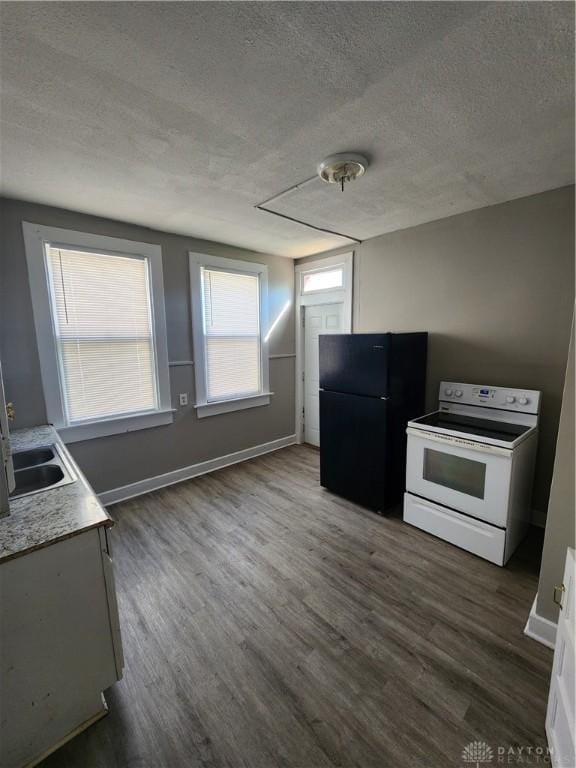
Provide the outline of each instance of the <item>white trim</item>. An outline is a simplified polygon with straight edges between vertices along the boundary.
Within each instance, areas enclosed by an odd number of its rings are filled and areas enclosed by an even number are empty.
[[[319,256],[313,261],[302,262],[295,265],[295,271],[298,273],[318,271],[343,264],[347,273],[345,276],[345,283],[350,274],[347,269],[350,265],[350,261],[355,251],[352,250],[325,257]]]
[[[296,264],[295,268],[295,272],[298,276],[296,288],[297,294],[307,295],[328,292],[328,291],[319,290],[303,294],[302,289],[302,277],[304,273],[331,270],[337,266],[344,266],[343,285],[340,289],[328,289],[329,291],[333,290],[345,290],[350,280],[351,276],[350,263],[353,256],[353,251],[322,258],[318,258],[317,260]]]
[[[267,332],[269,326],[268,315],[268,268],[265,264],[213,256],[189,251],[192,328],[194,351],[194,367],[196,391],[196,405],[198,417],[202,417],[269,404],[270,391],[269,382],[269,352]],[[208,267],[240,273],[250,273],[259,275],[260,307],[260,348],[261,370],[261,391],[247,397],[220,401],[208,401],[206,389],[206,378],[204,324],[202,304],[201,267]]]
[[[554,649],[557,629],[557,624],[537,614],[537,595],[536,595],[523,633],[549,648]]]
[[[169,361],[169,367],[190,366],[194,366],[194,361],[190,360],[181,360],[177,361]],[[296,353],[282,353],[278,354],[269,354],[268,358],[270,360],[286,358],[292,358],[296,357]]]
[[[158,409],[146,415],[147,426],[152,426],[152,416],[162,416],[165,420],[168,412],[172,412],[171,403],[162,264],[161,246],[117,238],[22,222],[40,366],[48,421],[60,432],[66,435],[65,442],[73,442],[126,431],[125,426],[126,419],[139,418],[143,414],[129,414],[84,424],[69,424],[66,419],[52,313],[51,308],[49,280],[45,260],[45,245],[50,244],[71,248],[145,258],[148,264],[150,285],[153,336],[158,398]],[[79,437],[72,437],[76,431]]]
[[[323,304],[346,303],[346,288],[341,288],[339,289],[334,289],[321,291],[317,291],[313,293],[301,294],[299,304],[301,306],[317,306]]]
[[[287,447],[297,443],[295,434],[216,458],[185,467],[160,475],[101,493],[98,498],[104,506],[108,506],[159,489],[229,466]]]
[[[70,427],[64,427],[57,430],[63,441],[68,444],[109,435],[131,432],[168,424],[173,422],[173,413],[177,410],[171,408],[166,410],[160,410],[147,413],[131,414],[124,417],[78,424]]]
[[[275,393],[271,392],[264,392],[259,395],[235,398],[202,404],[198,404],[194,405],[198,419],[209,416],[256,407],[270,405],[270,397]]]
[[[304,335],[302,331],[303,317],[303,310],[305,306],[316,306],[322,304],[343,303],[344,322],[343,333],[351,333],[353,320],[353,290],[354,252],[351,251],[301,264],[295,265],[295,311],[296,333],[296,351],[295,414],[296,434],[298,443],[303,442],[303,422],[302,415],[304,399],[303,393],[304,379]],[[311,292],[307,294],[302,294],[302,274],[309,271],[316,271],[331,268],[336,265],[344,265],[344,286],[340,289]]]

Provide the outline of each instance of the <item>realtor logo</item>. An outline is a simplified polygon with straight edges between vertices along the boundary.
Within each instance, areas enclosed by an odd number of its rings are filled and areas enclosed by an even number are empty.
[[[492,762],[493,758],[493,751],[491,747],[484,742],[475,741],[468,744],[462,751],[462,760],[470,766],[474,766],[474,768],[480,768],[481,764],[486,764]]]

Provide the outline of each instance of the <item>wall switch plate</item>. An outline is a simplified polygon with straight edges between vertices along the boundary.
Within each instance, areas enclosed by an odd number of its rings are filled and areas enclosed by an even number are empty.
[[[179,402],[180,406],[184,406],[188,405],[188,394],[186,393],[181,393],[179,396]]]

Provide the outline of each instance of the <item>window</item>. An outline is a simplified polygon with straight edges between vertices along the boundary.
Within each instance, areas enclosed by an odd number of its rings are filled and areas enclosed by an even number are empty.
[[[308,293],[318,291],[332,290],[342,288],[344,284],[344,269],[342,265],[335,268],[306,272],[302,273],[302,293]]]
[[[455,455],[426,448],[424,452],[424,468],[423,475],[424,479],[462,493],[468,494],[477,498],[484,499],[485,491],[486,462],[475,461]]]
[[[26,247],[44,389],[49,420],[61,431],[68,442],[168,423],[173,419],[170,404],[162,278],[161,252],[157,246],[24,224]]]
[[[80,251],[47,246],[47,269],[51,291],[51,306],[59,363],[61,385],[68,424],[157,409],[157,393],[154,366],[154,346],[146,259]]]
[[[202,267],[202,298],[204,313],[205,350],[206,366],[206,397],[208,402],[257,394],[261,391],[259,284],[259,275],[228,272]]]
[[[190,253],[197,414],[201,417],[229,411],[268,404],[270,400],[267,347],[262,331],[266,324],[267,286],[267,269],[265,265]]]

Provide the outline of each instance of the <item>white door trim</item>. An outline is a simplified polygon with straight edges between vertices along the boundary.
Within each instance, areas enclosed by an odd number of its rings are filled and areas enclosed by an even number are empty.
[[[295,301],[296,347],[295,426],[296,439],[298,443],[303,443],[303,421],[302,417],[304,398],[303,388],[304,384],[304,335],[302,331],[304,313],[302,308],[309,306],[340,303],[344,304],[343,319],[343,333],[352,333],[353,285],[353,273],[354,251],[344,253],[296,265],[295,270]],[[312,292],[308,294],[302,294],[303,273],[310,272],[331,268],[338,265],[342,265],[344,269],[343,287],[339,289]]]
[[[557,624],[541,616],[537,612],[537,599],[538,595],[536,595],[523,633],[549,648],[554,649],[557,630]]]
[[[575,663],[576,659],[574,621],[576,609],[576,563],[574,550],[568,547],[562,584],[554,588],[554,600],[560,607],[558,621],[545,727],[551,754],[552,768],[572,768],[576,763]]]

